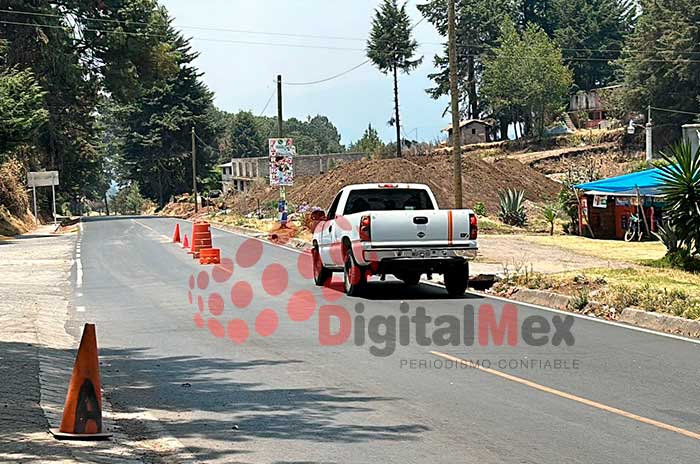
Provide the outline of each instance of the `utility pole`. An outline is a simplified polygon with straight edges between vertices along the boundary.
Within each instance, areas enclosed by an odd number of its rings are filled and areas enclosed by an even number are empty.
[[[647,122],[645,126],[646,142],[646,160],[647,164],[651,164],[653,160],[652,130],[653,125],[651,115],[651,106],[649,105],[647,109],[648,111],[647,118]]]
[[[277,126],[278,138],[283,138],[283,123],[282,100],[282,76],[278,74],[277,79],[277,104],[278,108],[277,117]]]
[[[193,185],[194,203],[195,213],[199,212],[198,211],[197,187],[196,166],[196,144],[195,139],[196,137],[194,125],[191,129],[192,149],[192,161],[193,181]]]
[[[277,75],[277,111],[277,134],[278,138],[283,138],[283,119],[282,96],[282,75]],[[286,209],[287,211],[286,198],[286,191],[285,186],[281,185],[279,187],[279,201],[278,208],[280,223],[282,228],[286,227],[287,218]]]
[[[449,74],[451,99],[452,129],[453,163],[455,208],[461,209],[463,205],[462,200],[461,143],[460,123],[457,64],[455,14],[455,0],[448,0],[448,30],[449,52]]]

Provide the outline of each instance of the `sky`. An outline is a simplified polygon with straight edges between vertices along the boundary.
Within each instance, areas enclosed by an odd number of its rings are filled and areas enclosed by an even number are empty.
[[[174,26],[181,30],[200,54],[195,63],[203,75],[202,79],[215,94],[215,106],[230,112],[249,110],[255,114],[276,115],[275,80],[279,73],[287,83],[317,81],[348,70],[366,60],[365,48],[374,12],[380,0],[160,0],[174,18]],[[283,109],[285,118],[294,117],[301,119],[318,114],[328,116],[342,135],[341,143],[348,145],[362,136],[369,123],[378,130],[382,140],[395,141],[395,129],[386,124],[393,115],[392,77],[381,73],[369,63],[343,76],[317,85],[293,86],[285,85],[283,89]],[[445,136],[439,131],[449,124],[448,118],[441,115],[449,103],[448,99],[433,100],[424,91],[433,85],[427,75],[434,72],[433,55],[440,51],[442,39],[428,21],[422,21],[413,31],[420,46],[418,54],[424,56],[423,64],[409,75],[401,74],[399,83],[402,126],[406,138],[431,141]],[[414,24],[423,19],[415,5],[425,0],[409,0],[407,9]],[[317,37],[291,37],[279,35],[284,33],[310,35]]]

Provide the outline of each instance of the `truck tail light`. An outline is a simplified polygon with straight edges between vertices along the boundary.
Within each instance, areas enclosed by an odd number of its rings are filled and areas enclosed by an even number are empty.
[[[469,222],[470,226],[469,231],[470,235],[469,236],[470,240],[476,240],[478,235],[478,223],[477,218],[475,214],[470,214],[469,217]]]
[[[361,241],[371,241],[371,218],[368,214],[361,217],[359,231],[359,236]]]

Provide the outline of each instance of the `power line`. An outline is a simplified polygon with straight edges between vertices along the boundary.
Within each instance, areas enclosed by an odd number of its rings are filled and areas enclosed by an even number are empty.
[[[349,69],[342,72],[326,78],[308,82],[288,82],[284,85],[295,86],[301,86],[312,85],[321,83],[329,81],[343,76],[365,65],[370,62],[370,58],[361,63]]]
[[[205,26],[196,26],[178,25],[177,28],[217,32],[239,33],[246,34],[333,40],[358,41],[365,42],[366,39],[358,37],[287,33],[238,29],[220,28]],[[332,50],[365,51],[364,49],[356,48],[317,46],[302,44],[284,44],[244,41],[239,41],[223,39],[211,39],[196,37],[191,37],[196,40],[237,43],[260,45],[318,48],[327,48]],[[105,18],[93,18],[75,15],[71,15],[74,19],[129,25],[150,25],[149,23],[140,21],[121,20]],[[608,53],[637,53],[634,51],[619,49],[596,48],[558,48],[562,51]],[[4,9],[0,9],[0,13],[7,13],[27,16],[63,18],[67,15]],[[107,33],[118,33],[148,37],[163,37],[163,35],[130,32],[124,31],[110,31],[93,28],[87,28],[83,30]],[[700,51],[689,51],[652,48],[648,50],[658,53],[674,53],[700,55]],[[476,48],[490,50],[498,48],[490,45],[464,44],[457,43],[457,48]],[[7,21],[6,24],[25,25],[33,25],[45,27],[63,28],[63,26],[28,23],[20,23]],[[420,45],[445,46],[443,42],[424,42]],[[412,31],[427,18],[423,17],[411,27]]]
[[[277,91],[277,89],[275,88],[268,99],[259,115],[259,116],[263,116],[270,103],[272,99],[275,95]]]
[[[299,48],[312,49],[320,49],[342,51],[360,51],[364,52],[364,49],[327,46],[321,46],[306,44],[300,44],[278,43],[249,41],[192,37],[193,40],[213,42],[252,45],[273,46]],[[82,28],[81,31],[95,32],[107,34],[114,34],[141,37],[161,38],[166,39],[171,37],[164,34],[152,34],[124,31],[114,31],[90,28]],[[20,26],[41,27],[56,29],[66,29],[66,27],[59,25],[52,25],[0,20],[0,24],[16,25]]]
[[[700,115],[700,112],[692,113],[694,112],[683,111],[664,108],[655,107],[651,106],[650,108],[654,110],[673,113],[689,115],[693,116],[697,116]]]

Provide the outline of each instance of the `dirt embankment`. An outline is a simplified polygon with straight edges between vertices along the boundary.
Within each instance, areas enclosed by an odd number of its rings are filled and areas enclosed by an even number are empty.
[[[10,160],[0,164],[0,236],[12,236],[29,231],[34,227],[34,222],[33,217],[29,212],[29,200],[26,192],[26,188],[21,179],[24,179],[24,171],[21,164],[15,160]]]
[[[287,200],[295,204],[306,203],[324,208],[328,206],[339,189],[348,184],[383,182],[411,182],[428,184],[435,194],[440,207],[449,208],[454,206],[453,190],[452,161],[450,157],[443,155],[408,157],[397,159],[365,160],[344,164],[326,174],[314,177],[296,179],[293,187],[287,188]],[[515,160],[507,159],[499,160],[489,163],[472,156],[465,156],[462,163],[463,175],[463,202],[466,207],[472,207],[478,202],[483,202],[489,211],[496,211],[498,207],[498,192],[509,188],[524,189],[526,199],[538,203],[552,200],[560,190],[560,185],[537,171]],[[278,198],[277,189],[268,186],[261,182],[247,192],[233,196],[233,209],[241,213],[247,213],[255,209],[259,200],[261,204],[273,201]]]

